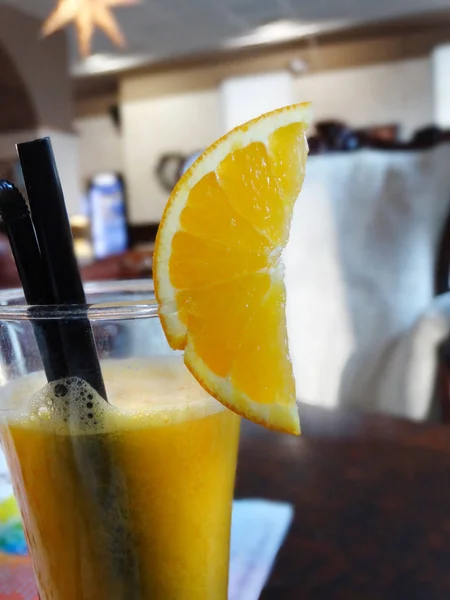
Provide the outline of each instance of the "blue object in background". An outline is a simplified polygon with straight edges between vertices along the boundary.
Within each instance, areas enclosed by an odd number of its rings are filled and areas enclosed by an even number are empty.
[[[114,254],[118,254],[128,249],[128,233],[124,184],[122,178],[117,173],[100,173],[93,177],[90,183],[87,195],[87,212],[91,222],[91,232],[94,255],[96,259],[102,259]]]

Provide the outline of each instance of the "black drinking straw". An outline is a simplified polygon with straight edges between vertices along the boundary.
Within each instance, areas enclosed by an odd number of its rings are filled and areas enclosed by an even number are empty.
[[[46,305],[53,304],[52,294],[48,277],[42,261],[33,225],[27,204],[20,192],[14,185],[5,180],[0,180],[0,216],[3,221],[23,288],[26,301],[30,305]],[[53,352],[53,348],[61,348],[62,343],[59,326],[56,322],[34,320],[33,325],[34,331],[48,381],[53,381],[66,377],[69,373],[63,352]]]
[[[85,379],[106,401],[106,394],[93,334],[86,311],[86,299],[74,251],[72,236],[61,186],[49,137],[17,145],[17,147],[31,210],[31,227],[37,239],[33,252],[39,252],[52,305],[79,305],[71,309],[80,311],[76,318],[58,319],[60,339],[56,343],[50,338],[45,339],[47,353],[51,359],[64,354],[68,375]],[[123,476],[114,463],[113,451],[106,437],[94,435],[78,435],[72,440],[74,457],[79,466],[78,475],[86,500],[92,508],[92,516],[98,530],[95,534],[100,545],[105,544],[105,551],[111,558],[111,579],[114,583],[118,597],[136,600],[140,598],[138,565],[131,533],[128,512],[127,498],[124,488]],[[24,254],[24,240],[17,237],[15,241],[18,258],[18,267],[27,260]],[[33,280],[32,287],[39,286],[39,280]]]
[[[72,235],[59,176],[57,170],[51,143],[48,137],[16,145],[20,160],[35,230],[44,268],[48,276],[54,305],[79,305],[81,312],[86,306],[86,299],[74,249]],[[49,356],[64,350],[70,375],[84,379],[106,400],[106,392],[98,358],[93,333],[87,316],[83,317],[82,312],[79,317],[60,322],[60,329],[63,341],[63,348],[49,350]]]

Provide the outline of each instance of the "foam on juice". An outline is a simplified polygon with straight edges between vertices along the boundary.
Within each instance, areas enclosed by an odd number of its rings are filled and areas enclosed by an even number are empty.
[[[10,422],[19,422],[24,426],[35,426],[64,434],[69,430],[71,435],[105,433],[144,426],[161,426],[209,415],[225,409],[203,390],[186,368],[179,356],[144,359],[107,360],[102,363],[102,369],[108,394],[108,403],[85,381],[76,377],[71,377],[45,384],[42,373],[31,375],[4,387],[1,392],[1,404],[4,409],[3,418]],[[41,390],[34,393],[29,392],[41,386]],[[29,400],[24,403],[27,392]]]

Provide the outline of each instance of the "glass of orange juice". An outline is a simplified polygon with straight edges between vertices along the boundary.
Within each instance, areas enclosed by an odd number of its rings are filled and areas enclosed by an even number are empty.
[[[230,525],[239,433],[239,418],[207,394],[184,367],[182,355],[169,349],[158,316],[151,282],[88,284],[89,318],[93,329],[108,396],[108,403],[86,382],[74,376],[47,383],[35,337],[35,323],[86,318],[76,307],[41,307],[31,311],[17,290],[0,293],[0,344],[2,359],[0,370],[1,438],[23,520],[40,600],[223,600],[227,599]]]

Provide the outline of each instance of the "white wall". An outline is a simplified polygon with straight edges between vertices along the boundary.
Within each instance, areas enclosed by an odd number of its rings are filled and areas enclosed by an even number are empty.
[[[43,137],[50,136],[57,166],[59,175],[63,189],[67,211],[70,217],[71,216],[80,212],[81,204],[81,188],[78,176],[78,156],[77,140],[75,135],[71,133],[67,133],[49,128],[41,128],[38,132],[38,137]]]
[[[155,97],[154,82],[151,76],[135,76],[121,81],[122,132],[121,137],[107,115],[78,120],[80,185],[86,178],[103,169],[120,169],[127,179],[130,207],[130,219],[133,224],[159,221],[168,195],[156,179],[154,172],[160,155],[166,152],[189,153],[208,145],[223,133],[223,110],[219,88],[187,93],[179,93]],[[311,74],[294,79],[294,101],[312,100],[314,120],[340,119],[354,126],[381,125],[398,122],[402,128],[402,134],[407,137],[418,128],[433,122],[432,66],[429,58]]]
[[[115,170],[123,173],[124,166],[121,135],[108,114],[103,114],[77,119],[74,126],[78,136],[79,173],[80,185],[84,190],[85,184],[92,176],[101,171],[106,170]]]
[[[143,98],[133,99],[129,93],[127,79],[122,84],[122,118],[125,173],[127,179],[129,198],[129,212],[131,224],[159,221],[168,196],[167,192],[161,187],[155,176],[155,168],[162,153],[182,152],[189,153],[204,148],[221,135],[221,110],[218,91],[213,89],[200,92],[182,93],[154,98]],[[132,81],[130,85],[137,85]]]
[[[17,160],[18,158],[16,148],[16,144],[26,142],[37,138],[39,134],[37,128],[32,130],[23,130],[10,133],[2,133],[0,136],[0,160]]]
[[[433,122],[433,104],[431,60],[427,58],[419,59],[312,74],[297,78],[294,83],[294,94],[296,101],[312,100],[313,106],[314,121],[326,119],[338,119],[343,120],[354,126],[384,125],[398,122],[402,128],[402,136],[407,138],[418,128]]]
[[[432,63],[434,106],[434,112],[436,124],[445,129],[450,128],[450,44],[444,44],[434,48],[431,59]]]
[[[224,80],[220,86],[220,91],[222,110],[222,134],[226,133],[231,129],[239,125],[277,108],[293,103],[293,78],[291,73],[286,70],[246,76],[231,77]]]
[[[78,161],[79,155],[77,145],[77,140],[74,134],[65,132],[47,127],[41,127],[34,130],[25,131],[25,130],[12,133],[0,135],[0,160],[11,161],[18,161],[18,156],[16,150],[16,144],[47,136],[51,138],[52,145],[58,170],[64,193],[67,208],[69,215],[78,213],[81,205],[80,184],[78,165]]]

